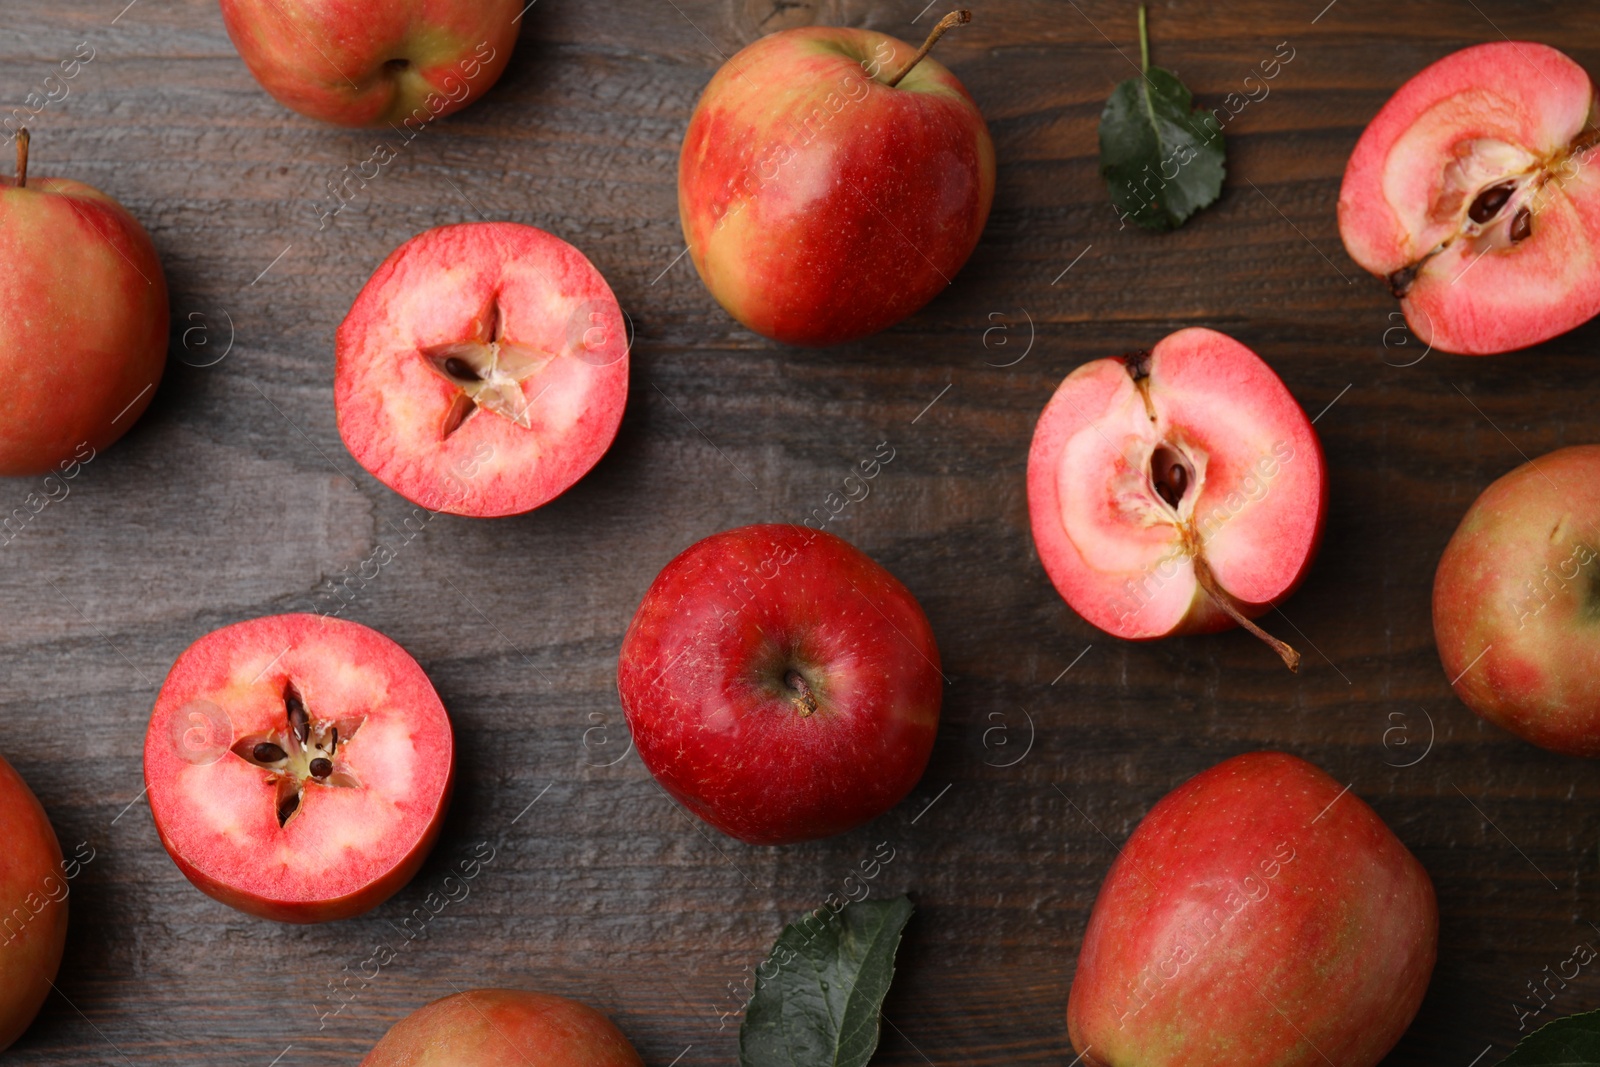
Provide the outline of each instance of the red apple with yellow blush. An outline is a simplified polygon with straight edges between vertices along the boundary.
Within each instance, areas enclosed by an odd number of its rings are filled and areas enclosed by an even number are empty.
[[[774,33],[741,50],[716,73],[695,110],[683,143],[679,171],[679,213],[691,258],[710,292],[734,318],[765,337],[798,345],[828,345],[868,336],[909,317],[947,287],[974,250],[989,215],[995,184],[995,153],[985,121],[967,90],[949,70],[926,54],[943,30],[971,16],[958,11],[944,19],[921,51],[885,34],[860,29],[808,27]]]

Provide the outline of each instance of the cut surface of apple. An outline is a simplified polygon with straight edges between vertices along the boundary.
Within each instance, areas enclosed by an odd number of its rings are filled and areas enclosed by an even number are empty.
[[[1583,69],[1554,48],[1532,42],[1504,41],[1470,47],[1438,60],[1410,80],[1387,102],[1362,135],[1347,166],[1338,203],[1339,227],[1346,249],[1359,265],[1388,281],[1418,339],[1446,352],[1487,355],[1525,347],[1572,329],[1600,312],[1600,149],[1594,86]]]
[[[287,922],[315,922],[348,917],[380,904],[408,881],[430,850],[449,797],[453,772],[453,736],[444,708],[422,669],[400,646],[377,632],[353,622],[305,614],[274,616],[234,624],[202,637],[179,657],[162,687],[146,736],[145,769],[150,807],[163,844],[187,878],[212,897],[248,913]]]
[[[1201,327],[1174,332],[1149,351],[1085,363],[1063,381],[1038,421],[1029,458],[1027,495],[1035,544],[1050,578],[1069,605],[1089,622],[1118,637],[1143,639],[1243,625],[1273,646],[1293,669],[1299,656],[1249,622],[1295,588],[1308,567],[1320,539],[1327,494],[1323,452],[1308,419],[1276,374],[1252,351],[1226,335]]]
[[[357,462],[392,489],[427,509],[471,516],[500,516],[530,511],[565,491],[595,465],[614,439],[625,407],[628,379],[628,341],[620,308],[601,274],[575,247],[537,228],[509,223],[475,223],[440,227],[417,236],[393,253],[366,284],[338,332],[335,396],[340,433]]]

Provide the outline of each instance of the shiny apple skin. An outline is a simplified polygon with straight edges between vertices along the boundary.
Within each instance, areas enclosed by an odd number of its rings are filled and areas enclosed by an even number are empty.
[[[521,25],[522,0],[220,0],[225,26],[239,53],[258,82],[283,105],[305,116],[344,127],[377,127],[405,123],[412,128],[460,110],[495,84],[510,59]],[[391,60],[407,60],[403,71],[386,66]]]
[[[1531,461],[1498,479],[1473,503],[1445,549],[1435,576],[1433,607],[1435,637],[1445,674],[1464,703],[1485,719],[1547,749],[1575,756],[1600,757],[1600,546],[1600,444],[1564,448]]]
[[[0,843],[4,843],[0,861],[0,1051],[11,1045],[28,1027],[49,994],[61,962],[67,930],[68,911],[61,848],[46,813],[26,783],[4,759],[0,757]]]
[[[169,335],[169,308],[166,282],[154,245],[142,226],[110,196],[78,181],[31,176],[24,188],[0,179],[0,375],[7,385],[0,392],[0,476],[45,475],[71,459],[82,460],[116,441],[136,422],[153,397],[164,371]]]
[[[1077,964],[1066,1013],[1070,1039],[1093,1067],[1375,1067],[1402,1036],[1423,1000],[1436,961],[1439,917],[1434,888],[1423,866],[1369,806],[1341,783],[1302,759],[1280,752],[1252,752],[1223,761],[1180,786],[1151,809],[1121,849],[1097,898]]]
[[[601,1013],[581,1003],[553,995],[505,989],[477,989],[451,995],[420,1008],[396,1024],[361,1062],[361,1067],[643,1067],[643,1061],[621,1032]]]
[[[698,542],[669,563],[649,589],[624,638],[618,673],[619,692],[639,755],[664,788],[684,806],[723,832],[752,844],[784,844],[835,835],[876,817],[903,799],[922,776],[937,732],[942,691],[939,655],[931,627],[913,595],[883,567],[837,536],[800,526],[771,524],[727,530]],[[808,715],[784,680],[790,669],[800,672],[819,702]]]
[[[931,56],[922,60],[895,89],[884,83],[910,60],[916,49],[887,35],[859,29],[808,27],[771,34],[740,51],[712,78],[691,119],[679,162],[679,211],[691,258],[710,292],[734,318],[765,337],[796,345],[828,345],[868,336],[911,316],[950,283],[973,251],[986,224],[995,188],[994,149],[985,121],[961,82]]]

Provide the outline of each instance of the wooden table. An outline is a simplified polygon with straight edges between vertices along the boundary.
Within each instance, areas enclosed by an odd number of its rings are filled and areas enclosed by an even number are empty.
[[[1151,12],[1153,55],[1214,106],[1285,41],[1295,57],[1228,129],[1229,176],[1222,201],[1170,236],[1121,229],[1097,172],[1096,119],[1137,49],[1131,1],[988,0],[939,49],[989,117],[1001,164],[994,213],[980,248],[950,289],[911,321],[867,342],[823,351],[785,349],[744,332],[713,303],[681,251],[674,182],[678,143],[699,92],[723,57],[766,30],[813,21],[868,26],[914,40],[949,6],[845,0],[545,0],[531,8],[511,71],[479,105],[426,131],[324,232],[316,225],[325,183],[373,153],[375,135],[324,128],[286,112],[258,89],[228,43],[214,0],[7,0],[0,14],[0,99],[9,111],[85,41],[95,58],[34,121],[34,174],[69,173],[116,195],[152,232],[172,284],[173,359],[150,412],[0,554],[0,749],[35,788],[69,852],[85,841],[95,857],[72,886],[72,927],[59,990],[10,1059],[23,1064],[351,1064],[402,1014],[460,987],[515,985],[577,996],[611,1014],[653,1066],[735,1063],[740,984],[785,922],[816,906],[882,841],[895,851],[873,892],[917,898],[877,1064],[1064,1064],[1072,1059],[1062,1014],[1090,905],[1117,847],[1156,800],[1188,776],[1243,750],[1278,747],[1314,760],[1372,804],[1431,871],[1443,911],[1439,964],[1425,1006],[1389,1064],[1489,1064],[1516,1039],[1526,983],[1600,936],[1600,767],[1546,753],[1482,723],[1453,698],[1434,651],[1428,602],[1437,557],[1470,500],[1524,456],[1595,439],[1596,323],[1522,355],[1474,361],[1404,347],[1394,301],[1343,253],[1333,214],[1340,173],[1362,126],[1404,78],[1457,47],[1507,36],[1551,42],[1600,72],[1600,20],[1582,3],[1336,0],[1159,3]],[[364,591],[347,615],[387,633],[419,657],[459,730],[459,790],[437,853],[411,887],[366,917],[329,926],[287,928],[236,914],[193,890],[161,849],[142,795],[141,740],[157,686],[181,649],[215,626],[306,606],[321,583],[357,566],[410,510],[351,461],[335,430],[333,332],[373,267],[423,228],[482,217],[536,224],[578,244],[607,276],[637,328],[631,401],[617,443],[591,476],[543,510],[499,522],[438,517]],[[897,457],[834,526],[905,580],[931,615],[950,678],[939,742],[923,782],[899,808],[862,830],[802,848],[748,849],[699,826],[657,788],[629,746],[614,688],[615,658],[626,622],[657,569],[693,540],[738,523],[800,519],[884,440]],[[1317,422],[1332,468],[1332,508],[1321,556],[1307,583],[1269,623],[1308,655],[1298,678],[1243,633],[1134,645],[1106,637],[1072,614],[1047,582],[1029,535],[1023,474],[1033,422],[1059,379],[1083,361],[1144,346],[1191,323],[1225,329],[1264,355]],[[331,995],[458,860],[486,842],[496,856],[461,902],[334,1014]],[[1600,1004],[1593,968],[1570,983],[1536,1021]],[[33,485],[0,481],[6,511]]]

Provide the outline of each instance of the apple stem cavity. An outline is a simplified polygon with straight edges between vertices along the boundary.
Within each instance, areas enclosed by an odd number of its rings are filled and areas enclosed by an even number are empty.
[[[30,132],[25,128],[21,128],[16,135],[16,168],[15,187],[21,189],[26,187],[30,137]]]
[[[896,87],[922,59],[926,57],[941,37],[950,29],[957,25],[968,23],[972,20],[972,11],[963,9],[949,13],[935,26],[921,47],[904,68],[885,84],[891,88]]]
[[[796,694],[791,698],[801,717],[808,717],[817,710],[818,704],[814,693],[804,677],[798,670],[790,669],[784,675],[784,684]]]
[[[1266,632],[1240,610],[1229,593],[1222,588],[1203,556],[1197,551],[1193,556],[1194,570],[1200,585],[1220,608],[1237,624],[1256,636],[1274,650],[1292,672],[1297,672],[1302,656],[1289,645]]]

